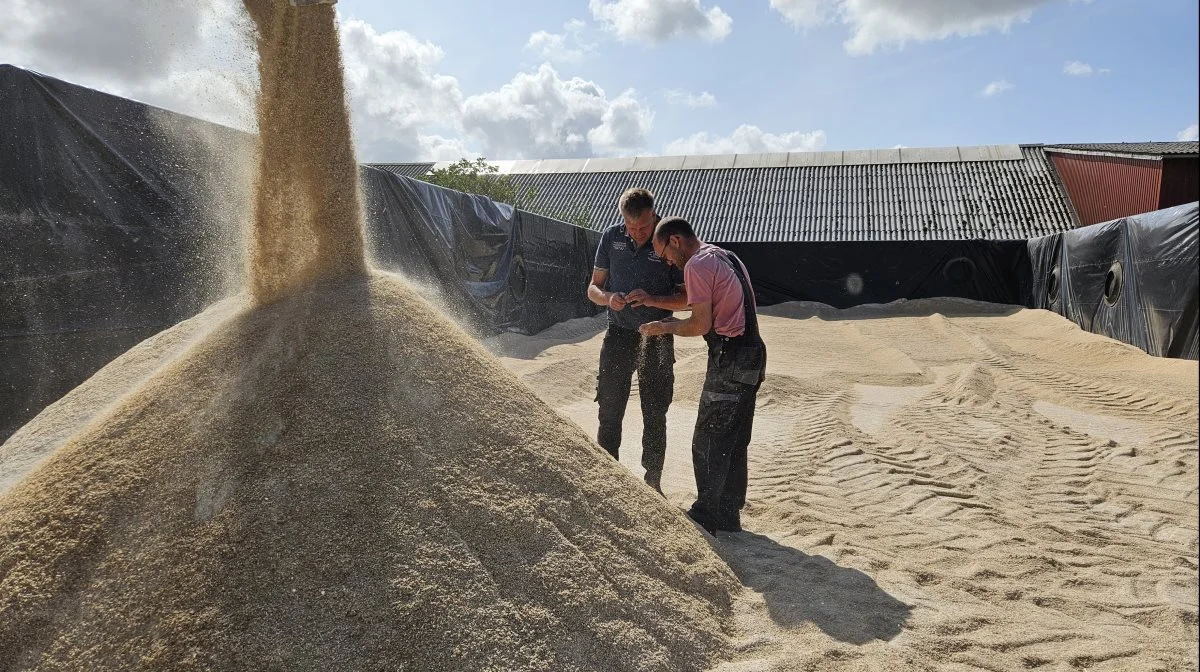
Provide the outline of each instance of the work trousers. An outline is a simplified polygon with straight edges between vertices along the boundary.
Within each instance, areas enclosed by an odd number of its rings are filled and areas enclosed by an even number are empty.
[[[642,455],[641,464],[649,472],[661,472],[665,460],[666,444],[666,414],[673,397],[674,377],[673,368],[674,360],[673,339],[672,335],[644,336],[637,331],[609,326],[601,348],[596,400],[599,405],[599,420],[598,443],[615,458],[619,458],[623,420],[631,389],[633,372],[637,372],[643,423]]]
[[[761,383],[747,384],[744,372],[738,370],[736,351],[740,344],[735,340],[710,346],[709,358],[692,445],[692,456],[698,496],[692,507],[693,517],[726,529],[725,525],[738,521],[746,500],[747,480],[747,451],[751,437],[757,393]]]

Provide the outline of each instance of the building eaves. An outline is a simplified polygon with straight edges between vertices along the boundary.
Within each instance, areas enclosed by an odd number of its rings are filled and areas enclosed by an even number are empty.
[[[1164,158],[1185,158],[1193,156],[1200,156],[1200,141],[1180,141],[1176,142],[1137,142],[1115,143],[1080,143],[1045,145],[1046,151],[1069,153],[1085,153],[1147,159]]]
[[[407,177],[418,178],[427,174],[431,171],[435,164],[432,162],[411,162],[407,163],[374,163],[366,165],[395,174]]]

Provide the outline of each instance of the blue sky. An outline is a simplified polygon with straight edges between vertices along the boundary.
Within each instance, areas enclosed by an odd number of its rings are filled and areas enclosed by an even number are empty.
[[[338,5],[350,100],[361,159],[369,161],[444,159],[482,154],[494,159],[875,148],[1022,143],[1096,142],[1195,139],[1198,114],[1198,3],[1194,0],[903,0],[559,0],[493,1],[341,0]],[[172,14],[171,40],[115,40],[83,51],[62,20],[33,16],[24,0],[0,0],[15,11],[26,34],[0,28],[0,59],[174,109],[233,124],[247,85],[249,56],[235,45],[236,6],[221,0],[191,19]],[[128,19],[127,34],[162,32],[163,17],[147,16],[140,0],[113,0],[118,15],[100,17],[108,26]],[[164,51],[154,68],[138,61],[152,58]]]

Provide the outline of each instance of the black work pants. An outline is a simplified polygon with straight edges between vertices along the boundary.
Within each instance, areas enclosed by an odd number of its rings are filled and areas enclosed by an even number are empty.
[[[599,405],[599,420],[598,443],[615,458],[619,458],[623,420],[630,394],[633,371],[637,372],[643,422],[642,465],[647,471],[661,472],[665,460],[666,444],[666,414],[673,397],[674,376],[673,369],[674,360],[673,337],[669,335],[644,337],[638,331],[609,326],[601,348],[596,400]]]
[[[698,496],[692,510],[695,518],[718,525],[737,520],[746,500],[747,480],[747,450],[751,437],[757,393],[761,383],[748,384],[737,379],[746,377],[735,370],[736,359],[732,351],[735,346],[728,345],[723,349],[710,347],[709,360],[692,443],[692,456]]]

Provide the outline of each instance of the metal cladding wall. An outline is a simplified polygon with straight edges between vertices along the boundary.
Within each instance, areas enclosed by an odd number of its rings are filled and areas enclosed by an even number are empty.
[[[1196,201],[1200,201],[1200,157],[1193,156],[1185,158],[1164,158],[1161,191],[1158,205],[1159,209],[1163,209]]]
[[[1064,183],[1078,214],[1082,226],[1100,223],[1127,216],[1153,211],[1159,208],[1159,197],[1163,163],[1158,160],[1064,153],[1047,151]]]
[[[570,213],[582,210],[590,214],[592,227],[599,230],[620,220],[616,204],[621,192],[632,186],[646,187],[656,194],[659,214],[686,216],[704,240],[736,243],[841,242],[943,240],[1007,240],[1024,239],[1072,229],[1076,223],[1067,199],[1041,146],[1020,147],[1013,159],[777,166],[773,167],[689,168],[578,172],[510,173],[515,183],[534,190],[534,204],[540,211]],[[684,157],[673,157],[682,165]]]

